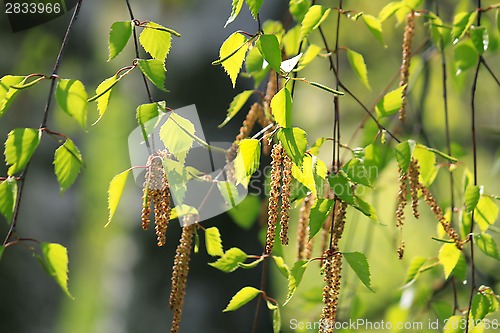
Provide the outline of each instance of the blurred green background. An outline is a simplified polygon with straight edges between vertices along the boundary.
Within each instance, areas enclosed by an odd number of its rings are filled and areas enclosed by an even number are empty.
[[[51,113],[48,127],[72,137],[82,151],[86,166],[76,184],[61,197],[52,166],[53,151],[59,146],[46,136],[35,155],[29,175],[19,219],[19,234],[43,241],[61,243],[68,248],[70,260],[69,287],[76,300],[68,300],[25,247],[19,246],[8,248],[0,262],[0,332],[31,333],[118,333],[169,332],[171,316],[168,305],[171,268],[180,229],[173,222],[167,236],[167,247],[157,248],[153,231],[142,232],[140,226],[141,190],[130,181],[114,222],[104,229],[107,218],[107,187],[113,176],[129,167],[127,137],[135,126],[135,108],[148,100],[139,73],[135,72],[123,80],[113,93],[109,110],[100,123],[83,133],[76,123],[55,106]],[[397,191],[397,168],[394,163],[383,170],[376,190],[371,196],[382,223],[376,225],[354,210],[348,212],[347,229],[341,247],[347,251],[362,251],[367,254],[372,272],[373,294],[357,282],[354,274],[345,268],[339,319],[367,318],[373,322],[393,318],[423,322],[436,319],[436,313],[427,306],[431,299],[452,303],[451,287],[445,284],[440,268],[428,272],[410,288],[401,289],[409,262],[415,255],[435,257],[440,245],[430,238],[436,234],[436,221],[426,207],[419,221],[408,218],[404,233],[407,247],[405,259],[400,261],[396,255],[399,233],[393,226]],[[217,129],[233,96],[238,92],[252,87],[251,80],[239,78],[235,90],[222,69],[210,63],[217,58],[220,44],[235,30],[256,31],[256,24],[245,7],[239,18],[224,30],[224,24],[230,12],[230,0],[152,0],[145,2],[131,1],[137,19],[154,21],[179,31],[183,38],[175,38],[167,63],[167,94],[153,89],[155,100],[164,99],[172,109],[196,104],[208,141],[233,141],[244,118],[243,111],[222,130]],[[181,332],[250,332],[254,313],[254,302],[233,313],[221,313],[231,296],[243,286],[260,286],[260,268],[224,274],[206,265],[214,260],[202,251],[192,258]],[[81,79],[90,93],[104,79],[132,62],[134,55],[131,43],[114,61],[106,62],[109,27],[113,22],[129,20],[125,1],[84,1],[59,72],[60,77]],[[362,23],[343,18],[339,43],[365,55],[372,91],[366,89],[350,69],[345,54],[341,55],[341,76],[345,84],[369,107],[400,68],[402,29],[393,18],[384,23],[385,48],[377,42]],[[413,61],[409,113],[402,137],[408,136],[437,149],[445,150],[444,121],[440,70],[441,62],[438,52],[429,45]],[[50,74],[70,15],[22,32],[12,33],[5,15],[0,15],[0,75]],[[477,95],[479,154],[479,181],[491,193],[499,194],[500,93],[496,83],[482,69]],[[455,77],[451,52],[448,48],[451,134],[457,156],[471,169],[470,110],[471,72]],[[308,132],[310,143],[320,137],[331,136],[333,119],[331,94],[300,84],[295,95],[294,122]],[[317,321],[320,317],[322,280],[317,265],[310,265],[294,300],[282,310],[284,332],[292,331],[289,320]],[[17,127],[39,127],[48,89],[48,81],[20,94],[0,123],[0,141],[4,141],[10,129]],[[249,231],[238,227],[225,214],[202,223],[206,226],[216,225],[221,231],[225,249],[236,246],[251,254],[261,254],[257,222]],[[362,134],[349,141],[364,113],[348,96],[341,99],[342,142],[354,147],[369,143],[375,136],[373,124],[368,122]],[[477,261],[479,269],[478,282],[500,289],[500,264],[479,254]],[[279,20],[292,24],[287,13],[289,1],[265,0],[261,20]],[[327,59],[318,58],[302,75],[330,86],[334,85],[333,73],[329,72]],[[439,1],[442,18],[449,23],[455,11],[473,9],[472,1]],[[441,204],[450,203],[447,171],[442,169],[432,189]],[[375,15],[388,1],[344,1],[344,8],[360,10]],[[286,281],[273,267],[269,295],[282,301],[286,293]],[[485,57],[495,73],[500,76],[500,59],[497,51]],[[291,246],[283,251],[285,259],[290,266],[295,260],[294,236]],[[427,32],[419,18],[415,46],[423,42]],[[272,332],[268,314],[264,312],[259,332]],[[334,18],[333,14],[324,27],[333,46]],[[456,184],[457,193],[461,188],[463,168],[459,167]],[[329,161],[331,146],[325,145],[323,159]],[[0,235],[6,235],[9,226],[2,220]],[[498,32],[489,38],[492,48],[499,38]],[[317,1],[328,6],[337,6],[337,1]],[[465,307],[466,293],[460,293],[461,306]],[[97,119],[97,111],[91,108],[90,119]],[[6,174],[6,167],[0,166],[0,174]],[[484,8],[495,1],[483,1]],[[431,9],[433,1],[427,1],[426,6]],[[492,20],[494,12],[485,14]]]

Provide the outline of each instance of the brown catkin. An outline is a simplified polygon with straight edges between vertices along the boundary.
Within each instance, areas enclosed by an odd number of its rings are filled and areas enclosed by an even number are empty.
[[[143,187],[142,203],[141,222],[142,228],[143,230],[147,230],[149,226],[150,222],[151,206],[151,200],[152,198],[150,188],[150,175],[149,171],[147,171],[145,177],[145,179]]]
[[[177,248],[174,263],[172,275],[172,282],[169,305],[170,309],[174,312],[171,329],[171,333],[175,333],[179,331],[179,327],[181,319],[186,286],[187,277],[189,268],[190,254],[192,247],[192,241],[196,226],[193,215],[188,215],[183,217],[183,221],[184,225],[182,229],[181,239]]]
[[[411,192],[412,200],[412,208],[414,217],[418,219],[419,217],[418,207],[419,201],[418,193],[419,189],[419,177],[420,173],[419,170],[419,166],[416,160],[415,159],[411,159],[408,172],[409,176],[410,192]]]
[[[268,214],[269,214],[266,238],[265,254],[270,255],[274,244],[274,240],[276,232],[276,225],[278,217],[278,205],[280,193],[281,165],[282,163],[283,147],[280,143],[274,145],[271,153],[272,159],[272,163],[270,189],[269,199]]]
[[[406,15],[406,23],[404,31],[402,50],[401,78],[399,86],[401,87],[405,86],[402,93],[402,105],[399,111],[399,119],[404,122],[405,118],[405,112],[407,99],[407,95],[409,76],[409,70],[411,61],[412,53],[412,43],[414,35],[415,21],[415,13],[412,9],[412,11]]]
[[[254,126],[260,112],[261,107],[259,103],[254,103],[251,107],[249,111],[246,116],[246,118],[240,128],[239,133],[236,137],[235,142],[239,142],[249,136]]]
[[[281,215],[280,224],[281,228],[280,237],[281,243],[284,245],[288,245],[289,240],[288,235],[289,216],[290,204],[291,185],[292,179],[292,166],[293,164],[291,159],[286,152],[282,151],[283,169],[282,183],[281,200]]]
[[[441,208],[437,203],[435,199],[432,195],[428,188],[420,184],[420,190],[421,190],[426,203],[434,214],[443,228],[446,233],[455,243],[458,249],[463,249],[463,243],[460,239],[459,235],[448,220],[444,216],[444,214]]]
[[[405,248],[405,244],[404,240],[401,240],[400,244],[397,251],[398,255],[398,257],[399,259],[403,259],[404,255]]]
[[[265,97],[264,96],[262,115],[259,122],[263,128],[272,123],[270,119],[272,114],[271,107],[271,101],[274,96],[278,91],[279,85],[276,73],[274,71],[270,71],[268,83],[267,82]],[[271,140],[269,140],[271,133],[275,130],[274,126],[266,131],[264,135],[263,146],[263,153],[268,156],[271,151]]]
[[[299,218],[297,232],[297,260],[309,259],[311,254],[310,247],[312,247],[312,242],[308,240],[310,232],[309,227],[310,216],[312,205],[314,201],[314,197],[311,191],[304,199],[301,206],[299,213]]]
[[[408,178],[408,174],[407,172],[403,172],[401,168],[399,168],[399,182],[398,203],[396,213],[396,226],[401,228],[404,224],[404,209],[407,203],[407,192],[408,184],[407,182]]]

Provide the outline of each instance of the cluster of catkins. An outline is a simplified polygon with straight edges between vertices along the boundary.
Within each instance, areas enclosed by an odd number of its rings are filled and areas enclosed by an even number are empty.
[[[396,226],[402,228],[404,224],[404,209],[407,203],[408,189],[411,194],[413,215],[418,219],[419,217],[418,207],[419,203],[419,193],[421,193],[426,203],[434,214],[448,236],[456,244],[457,248],[462,249],[463,247],[463,241],[461,241],[458,234],[451,224],[445,217],[442,209],[432,195],[428,188],[419,181],[419,166],[417,160],[411,158],[411,161],[406,172],[403,172],[400,167],[398,202],[396,213]],[[400,259],[404,256],[404,241],[402,241],[398,249],[398,255]]]
[[[414,35],[415,21],[415,13],[412,9],[412,11],[406,15],[406,23],[404,31],[403,39],[402,52],[401,77],[399,85],[401,87],[405,86],[403,89],[402,96],[403,98],[401,107],[399,111],[399,119],[404,122],[405,118],[405,114],[407,95],[409,76],[409,70],[411,61],[412,53],[412,43]]]
[[[281,229],[280,236],[280,240],[283,245],[287,245],[289,241],[288,234],[289,213],[290,205],[290,198],[292,175],[292,160],[285,151],[281,142],[273,145],[271,153],[272,161],[271,177],[269,198],[268,215],[268,222],[266,238],[265,254],[270,255],[273,247],[275,238],[278,218],[281,213],[280,224]],[[280,197],[281,203],[280,211],[278,211]]]

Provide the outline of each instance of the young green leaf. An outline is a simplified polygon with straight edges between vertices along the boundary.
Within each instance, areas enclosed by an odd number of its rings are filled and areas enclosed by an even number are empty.
[[[65,191],[73,184],[77,177],[83,165],[83,160],[80,152],[76,146],[73,141],[68,138],[63,145],[62,145],[55,151],[54,160],[55,174],[59,183],[61,187],[61,194]]]
[[[476,19],[477,15],[477,10],[469,13],[465,12],[461,12],[456,14],[453,21],[453,27],[451,33],[453,43],[455,43],[465,35],[469,29]]]
[[[227,212],[236,224],[246,230],[250,229],[253,225],[257,219],[259,215],[259,211],[261,203],[259,198],[254,195],[248,195],[235,207],[231,209]]]
[[[368,79],[368,70],[367,72],[366,64],[364,58],[361,54],[354,51],[350,49],[348,49],[347,53],[349,62],[351,66],[356,74],[360,79],[365,86],[370,90],[371,90],[371,88]]]
[[[40,262],[50,276],[52,276],[66,294],[66,295],[72,299],[74,299],[70,293],[68,287],[68,256],[67,249],[63,246],[59,244],[55,243],[41,243],[40,245],[42,250],[43,258],[40,258]]]
[[[27,128],[16,128],[9,133],[5,145],[5,150],[4,152],[7,165],[11,165],[7,172],[10,177],[24,168],[39,145],[42,133],[39,129]]]
[[[243,139],[239,144],[237,156],[234,162],[236,182],[238,184],[242,184],[245,186],[247,186],[253,173],[259,168],[260,162],[260,141],[256,139]]]
[[[322,228],[324,223],[331,211],[334,205],[334,200],[326,199],[320,199],[322,198],[316,200],[316,203],[314,207],[312,207],[310,214],[310,218],[309,225],[310,229],[309,236],[310,241]]]
[[[14,177],[10,177],[0,183],[0,213],[5,216],[9,224],[12,220],[16,206],[18,190],[17,183],[16,179]]]
[[[389,18],[397,11],[401,8],[402,4],[400,1],[393,1],[384,6],[378,15],[378,21],[383,22]]]
[[[293,27],[286,32],[281,41],[286,55],[288,57],[292,57],[298,54],[299,53],[300,39],[300,25],[298,24]]]
[[[311,5],[311,4],[309,0],[290,0],[289,5],[289,10],[292,15],[297,22],[302,22],[305,16]]]
[[[484,319],[489,312],[490,312],[490,308],[491,304],[490,301],[487,296],[483,295],[483,294],[479,292],[474,295],[474,297],[472,302],[471,311],[471,315],[475,322],[479,322]]]
[[[248,74],[253,75],[257,73],[263,72],[264,68],[263,66],[264,64],[264,60],[258,48],[256,47],[252,47],[248,52],[246,56],[245,65],[246,71]],[[268,69],[267,66],[266,69]]]
[[[186,157],[194,142],[195,128],[192,122],[187,119],[180,116],[176,113],[172,112],[167,120],[160,129],[159,136],[168,151],[174,155],[180,163],[184,164]]]
[[[495,241],[491,235],[484,233],[480,233],[482,234],[478,234],[474,235],[474,239],[475,243],[482,252],[488,256],[489,256],[497,260],[500,260],[500,256],[498,252],[497,246]]]
[[[347,178],[347,176],[344,172],[340,172],[336,174],[331,174],[328,180],[331,188],[335,194],[337,196],[350,205],[354,205],[354,195],[350,184]]]
[[[141,44],[145,51],[149,53],[154,59],[158,59],[164,63],[169,52],[171,47],[171,39],[172,37],[170,33],[164,30],[164,27],[156,23],[152,22],[148,22],[145,26],[139,37],[140,44]]]
[[[311,44],[308,48],[307,50],[300,59],[300,60],[297,67],[294,71],[298,72],[299,71],[303,70],[308,65],[319,55],[322,49],[319,45]]]
[[[408,269],[405,281],[405,286],[409,286],[410,285],[417,280],[418,277],[421,271],[421,269],[427,261],[427,258],[418,256],[413,258]]]
[[[311,81],[306,82],[312,86],[316,87],[333,94],[335,95],[342,96],[344,95],[344,92],[339,91],[329,87],[323,84]]]
[[[239,262],[238,267],[245,269],[250,269],[254,268],[260,263],[263,261],[264,261],[265,257],[263,256],[262,256],[257,259],[249,263],[240,263]]]
[[[288,293],[285,301],[283,305],[286,305],[292,298],[294,294],[302,279],[304,273],[307,267],[307,261],[305,260],[300,260],[296,262],[291,270],[290,274],[288,278]]]
[[[367,202],[356,196],[354,198],[354,203],[353,207],[358,210],[366,216],[368,217],[372,220],[377,223],[379,222],[378,216],[374,206]]]
[[[273,312],[272,318],[273,316],[273,333],[277,333],[281,332],[281,316],[280,311],[278,306],[273,304],[268,300],[267,301],[268,308]]]
[[[218,228],[214,227],[209,228],[205,229],[205,240],[207,253],[212,256],[223,256],[224,254],[221,237]]]
[[[401,108],[403,99],[403,91],[406,86],[402,86],[386,94],[379,102],[376,107],[376,112],[380,118],[390,116],[397,112]]]
[[[463,317],[459,315],[455,315],[445,320],[445,324],[443,328],[443,333],[463,333],[464,331],[461,325],[465,324],[464,323],[464,318],[461,318]]]
[[[247,254],[238,248],[231,248],[224,253],[216,262],[210,263],[209,265],[222,271],[228,273],[232,272],[238,268],[240,263],[242,263],[249,258]]]
[[[467,263],[462,253],[455,267],[452,272],[453,277],[454,276],[461,281],[466,281],[467,275]]]
[[[150,103],[139,105],[136,110],[136,120],[137,118],[139,124],[145,124],[150,120],[155,118],[159,116],[161,111],[165,110],[165,104],[164,100],[159,102]]]
[[[478,203],[480,198],[480,190],[478,186],[472,185],[467,186],[467,187],[464,195],[466,208],[468,212],[472,212],[474,210]]]
[[[103,116],[106,111],[109,104],[109,100],[111,96],[112,90],[112,88],[118,81],[116,76],[112,76],[101,83],[99,85],[96,89],[96,96],[101,95],[96,101],[97,103],[97,107],[99,114],[99,119]]]
[[[191,206],[186,205],[182,204],[183,205],[178,205],[172,209],[170,216],[170,220],[177,219],[182,216],[187,215],[199,215],[199,213],[197,209]]]
[[[234,295],[227,306],[223,311],[224,312],[234,311],[238,309],[252,300],[258,295],[263,292],[261,290],[251,287],[244,287]]]
[[[349,253],[343,253],[343,255],[349,265],[353,270],[364,285],[370,290],[374,292],[371,286],[369,265],[366,257],[363,253],[359,252],[351,252]]]
[[[312,31],[316,29],[325,21],[329,14],[331,10],[330,8],[326,8],[320,5],[312,5],[308,10],[303,19],[301,23],[300,40],[305,39]]]
[[[304,155],[302,166],[302,168],[298,166],[294,163],[292,167],[292,176],[299,182],[309,189],[311,192],[316,193],[316,185],[314,175],[315,177],[315,162],[318,158],[314,158],[314,162],[312,156],[308,155]]]
[[[131,170],[129,169],[117,175],[111,180],[108,191],[108,204],[109,214],[108,221],[105,227],[109,225],[117,209],[124,190],[126,184],[127,178]]]
[[[238,190],[236,186],[231,182],[227,181],[220,181],[216,183],[219,190],[219,191],[223,198],[226,205],[234,208],[240,200]]]
[[[164,66],[163,61],[155,59],[151,59],[147,60],[140,59],[138,62],[138,66],[144,75],[160,90],[167,91],[164,85],[165,79],[166,70]]]
[[[123,50],[131,36],[133,28],[131,21],[127,21],[123,22],[116,22],[112,24],[109,36],[109,53],[108,62],[114,58]]]
[[[412,155],[418,162],[420,174],[419,177],[419,181],[425,186],[429,187],[434,181],[437,175],[438,171],[436,164],[436,154],[429,150],[426,146],[420,145],[416,145]]]
[[[87,103],[88,96],[85,90],[83,83],[78,80],[70,79],[61,79],[58,84],[56,90],[56,100],[63,111],[75,119],[83,129],[87,128]]]
[[[292,119],[292,105],[293,103],[291,94],[289,90],[284,86],[277,94],[275,94],[271,101],[271,107],[272,113],[277,123],[281,126],[285,128],[291,127]]]
[[[238,15],[241,10],[244,0],[233,0],[232,3],[232,8],[230,16],[227,20],[224,26],[224,28],[236,19]]]
[[[256,45],[260,52],[263,57],[274,70],[279,73],[282,60],[280,46],[278,40],[276,36],[271,34],[265,34],[260,36],[256,44]]]
[[[249,47],[246,37],[239,33],[235,32],[226,39],[222,45],[219,52],[219,60],[212,64],[217,64],[221,63],[225,70],[229,76],[232,82],[233,88],[235,87],[237,77],[242,67],[243,62],[245,58],[246,53]]]
[[[277,137],[282,144],[285,150],[288,155],[297,166],[302,166],[304,155],[307,149],[307,143],[306,132],[298,127],[292,128],[282,128],[278,130]]]
[[[481,55],[488,49],[489,41],[488,33],[486,29],[486,27],[472,27],[469,31],[471,40],[478,54]]]
[[[369,30],[378,41],[385,47],[386,47],[383,36],[382,31],[382,25],[380,20],[371,15],[366,15],[365,13],[362,17],[362,18],[365,24]]]
[[[370,187],[371,183],[366,168],[365,168],[363,160],[358,158],[352,158],[349,162],[345,164],[342,168],[346,173],[352,182]]]
[[[458,76],[460,73],[473,67],[476,65],[478,58],[478,54],[470,40],[466,40],[459,43],[454,46],[454,62],[457,69],[456,75]]]
[[[272,256],[273,259],[279,271],[284,277],[288,279],[288,278],[291,273],[291,272],[288,266],[285,262],[283,258],[278,256]]]
[[[21,83],[26,78],[23,76],[18,76],[6,75],[0,79],[0,117],[2,117],[5,112],[12,102],[19,91],[18,89],[11,88],[11,87]]]
[[[241,109],[243,107],[250,97],[254,92],[254,90],[245,90],[234,97],[227,111],[227,115],[224,121],[217,127],[221,128],[227,124]]]
[[[415,145],[415,142],[412,140],[407,140],[409,141],[405,141],[398,144],[395,149],[395,153],[396,159],[400,168],[402,172],[406,172],[408,169],[411,159],[412,158]]]
[[[460,257],[461,253],[459,249],[457,248],[455,244],[449,243],[445,243],[440,249],[438,258],[444,269],[445,276],[446,280],[452,272],[456,265]]]
[[[475,221],[483,232],[487,230],[489,226],[494,224],[498,217],[499,211],[498,207],[495,203],[490,197],[482,196],[476,206],[474,213],[474,217]]]
[[[254,18],[257,19],[259,12],[262,6],[264,0],[246,0],[246,2]]]

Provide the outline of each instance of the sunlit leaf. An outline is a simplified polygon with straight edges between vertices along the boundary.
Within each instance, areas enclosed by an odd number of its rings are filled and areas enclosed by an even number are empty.
[[[441,248],[439,252],[439,256],[438,257],[440,262],[444,269],[445,279],[449,277],[456,265],[461,255],[461,251],[457,248],[455,244],[449,243],[445,243]]]
[[[290,274],[291,274],[291,271],[287,264],[285,262],[283,258],[278,256],[272,256],[273,259],[279,271],[284,277],[288,279]]]
[[[472,318],[473,318],[475,322],[477,322],[483,320],[489,312],[491,304],[487,296],[486,296],[479,292],[475,294],[472,302],[471,311]]]
[[[209,264],[209,265],[222,271],[228,273],[233,271],[237,269],[239,264],[244,262],[248,258],[247,254],[238,248],[231,248],[224,253],[224,255],[220,257],[217,261]]]
[[[370,271],[368,262],[366,257],[363,253],[359,252],[352,252],[348,253],[342,253],[347,262],[356,274],[360,280],[367,288],[373,292],[371,285],[370,278]]]
[[[382,32],[382,25],[380,20],[375,17],[371,15],[366,15],[366,14],[362,16],[362,18],[365,24],[369,30],[373,35],[381,44],[385,46],[385,44]]]
[[[371,183],[366,168],[365,168],[363,160],[358,158],[352,158],[349,162],[345,164],[342,168],[346,173],[352,182],[370,187]]]
[[[156,59],[152,59],[146,60],[140,59],[138,61],[138,65],[143,74],[160,90],[167,91],[164,85],[165,79],[166,69],[164,68],[163,61]]]
[[[457,69],[456,75],[458,75],[462,72],[473,67],[477,64],[478,58],[478,54],[471,41],[470,40],[466,40],[454,46],[454,59],[455,65]]]
[[[11,222],[13,217],[16,205],[17,199],[18,190],[17,183],[16,179],[14,177],[10,177],[0,183],[0,213],[6,217],[7,222]]]
[[[464,331],[463,327],[464,319],[459,315],[454,315],[456,316],[452,316],[445,321],[446,323],[443,328],[443,333],[461,333]]]
[[[374,207],[374,206],[358,197],[354,197],[354,203],[353,207],[355,208],[371,219],[375,222],[377,223],[379,222],[377,213]]]
[[[286,305],[292,298],[294,294],[302,279],[304,273],[307,267],[307,261],[305,260],[300,260],[296,262],[291,270],[290,274],[288,278],[288,293],[285,301],[283,305]]]
[[[302,19],[303,21],[305,15],[309,9],[311,5],[311,4],[310,0],[290,0],[289,5],[289,10],[292,15],[297,22],[302,22]]]
[[[282,61],[280,45],[278,40],[276,36],[271,34],[265,34],[260,36],[256,44],[257,47],[261,53],[263,57],[276,72],[280,73],[281,61]]]
[[[264,1],[265,0],[245,0],[254,18],[257,19],[259,12]]]
[[[364,58],[361,54],[354,51],[350,49],[348,49],[347,53],[350,64],[356,74],[360,79],[365,86],[370,90],[371,90],[371,88],[368,79],[368,73],[365,62]]]
[[[350,184],[347,178],[347,176],[344,172],[340,172],[336,174],[331,174],[328,180],[331,188],[336,196],[337,196],[347,203],[353,205],[354,203],[354,195]]]
[[[112,76],[101,83],[99,85],[96,89],[96,95],[104,94],[97,99],[97,107],[99,114],[100,117],[102,117],[106,111],[108,106],[111,95],[113,89],[111,88],[117,83],[117,79],[116,76]]]
[[[474,22],[477,16],[477,10],[469,13],[463,12],[457,13],[454,17],[453,23],[453,27],[451,33],[452,39],[454,43],[455,43],[465,35],[471,26]]]
[[[223,311],[224,312],[234,311],[238,309],[252,300],[258,295],[263,292],[261,290],[251,287],[244,287],[234,295],[227,306]]]
[[[328,199],[317,199],[315,205],[311,208],[309,224],[310,228],[309,235],[309,241],[322,229],[324,223],[331,211],[334,205],[334,200]]]
[[[87,129],[87,101],[88,97],[83,84],[79,80],[69,79],[61,79],[58,84],[56,90],[56,100],[63,111],[75,119],[83,129]]]
[[[278,139],[282,144],[285,150],[288,155],[296,165],[301,166],[303,162],[303,158],[305,153],[307,149],[307,143],[306,132],[298,127],[292,128],[282,128],[278,131],[277,136]]]
[[[413,158],[418,161],[420,175],[419,176],[419,181],[425,186],[429,187],[434,181],[437,175],[438,171],[436,164],[436,155],[424,146],[422,145],[416,145],[416,146],[413,152]]]
[[[22,76],[18,76],[6,75],[0,79],[0,117],[2,117],[5,112],[12,102],[19,91],[18,89],[10,88],[22,82],[26,78]]]
[[[476,206],[474,213],[474,219],[475,221],[483,232],[487,230],[489,226],[494,224],[498,217],[499,211],[498,207],[495,203],[490,197],[482,196]]]
[[[232,3],[232,8],[230,16],[227,20],[224,26],[224,28],[229,24],[235,20],[240,12],[243,4],[244,2],[244,0],[233,0]]]
[[[114,58],[124,49],[130,38],[132,34],[133,27],[131,21],[127,21],[123,22],[116,22],[112,24],[109,36],[109,54],[108,61]]]
[[[389,18],[397,11],[401,8],[402,4],[402,2],[398,1],[393,1],[384,6],[378,15],[379,22],[383,22]]]
[[[205,240],[207,253],[212,256],[220,256],[224,255],[221,236],[220,235],[219,229],[215,227],[213,227],[205,229]]]
[[[403,91],[406,86],[402,86],[394,90],[393,90],[385,95],[376,106],[376,111],[379,117],[387,117],[392,115],[398,111],[401,108],[403,100]]]
[[[40,244],[43,256],[40,260],[43,266],[46,270],[48,274],[52,276],[69,298],[73,299],[73,297],[70,293],[68,287],[68,262],[69,264],[67,249],[63,246],[59,244],[55,243],[42,243]]]
[[[165,28],[157,23],[152,22],[148,22],[145,26],[139,37],[140,43],[145,50],[147,52],[155,59],[162,61],[164,63],[167,56],[170,50],[171,46],[171,34],[165,31],[157,28]]]
[[[108,204],[109,214],[108,221],[106,225],[107,226],[109,225],[117,209],[123,193],[126,184],[127,178],[131,170],[129,169],[117,175],[111,180],[108,191]]]
[[[235,185],[231,182],[227,181],[220,181],[216,183],[219,190],[219,191],[223,198],[226,205],[231,207],[235,207],[237,202],[239,202],[239,195],[238,190]]]
[[[292,117],[292,99],[290,91],[284,86],[272,99],[271,103],[271,107],[272,113],[277,123],[281,126],[286,128],[291,127]]]
[[[311,44],[301,58],[295,71],[300,71],[302,70],[316,58],[320,53],[322,49],[319,45]]]
[[[329,14],[331,10],[330,8],[327,8],[320,5],[312,5],[308,10],[303,19],[301,23],[300,40],[302,40],[308,36],[312,31],[316,29],[325,21]]]
[[[287,57],[291,57],[296,55],[299,53],[300,39],[300,26],[299,24],[288,30],[282,39],[282,43]]]
[[[478,54],[481,55],[488,49],[489,41],[488,33],[486,29],[486,27],[472,27],[469,31],[471,40]]]
[[[407,140],[409,141],[404,141],[398,144],[395,149],[395,153],[396,159],[400,168],[402,172],[406,172],[408,170],[415,146],[415,141],[411,140]]]
[[[413,258],[408,268],[404,284],[405,284],[405,286],[409,285],[415,281],[416,281],[420,273],[421,269],[427,261],[427,258],[418,256]]]
[[[80,152],[76,146],[73,141],[68,138],[63,145],[62,145],[55,151],[54,160],[54,168],[57,179],[61,187],[61,193],[67,190],[74,182],[77,178],[80,171],[83,165],[83,160]]]
[[[226,39],[222,45],[219,52],[219,60],[213,64],[221,63],[225,70],[229,76],[232,82],[233,88],[235,87],[237,77],[242,67],[243,62],[247,51],[249,46],[247,42],[247,38],[241,34],[237,32],[235,32]]]
[[[259,263],[263,262],[265,258],[266,257],[262,256],[257,259],[249,263],[240,263],[239,262],[238,267],[245,269],[251,269],[257,267]]]
[[[482,252],[488,256],[489,256],[498,260],[500,260],[500,256],[498,252],[497,245],[495,241],[491,235],[484,233],[480,234],[478,234],[474,235],[474,241],[475,243]]]
[[[246,72],[252,75],[256,73],[261,73],[264,69],[264,59],[261,54],[258,48],[256,47],[252,47],[248,52],[246,56],[245,64]]]
[[[235,169],[235,175],[237,184],[242,184],[245,186],[247,186],[251,177],[256,170],[258,170],[260,163],[260,141],[256,139],[243,139],[239,144],[237,156],[234,161]]]
[[[168,151],[174,155],[180,163],[184,164],[186,157],[194,142],[195,128],[191,121],[173,112],[172,112],[166,122],[161,126],[159,136]]]
[[[464,195],[466,208],[468,212],[472,212],[474,210],[478,203],[480,198],[480,191],[479,187],[472,185],[467,186],[467,187]]]
[[[220,128],[227,124],[241,109],[243,107],[250,97],[254,92],[254,90],[245,90],[234,97],[227,111],[227,115],[224,121],[218,127]]]
[[[11,176],[20,171],[24,168],[39,145],[42,134],[40,130],[31,128],[16,128],[9,133],[5,145],[5,151],[4,151],[6,163],[11,166],[8,170],[8,175]]]

